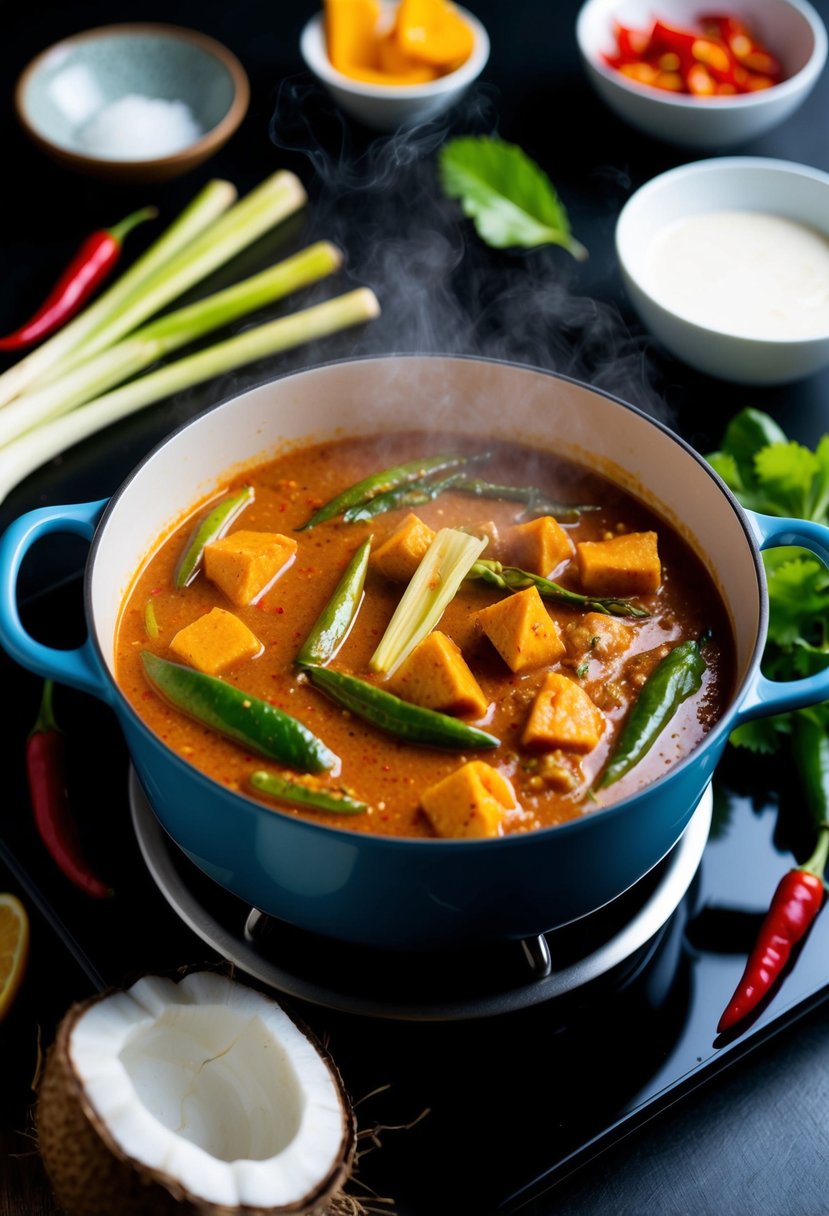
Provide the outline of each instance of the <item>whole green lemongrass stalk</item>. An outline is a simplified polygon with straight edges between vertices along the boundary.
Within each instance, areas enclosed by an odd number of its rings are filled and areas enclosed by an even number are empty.
[[[107,290],[53,336],[0,375],[0,405],[6,404],[72,353],[112,316],[117,315],[124,302],[180,250],[188,245],[236,200],[236,189],[230,182],[215,180],[208,183],[156,241]]]
[[[272,175],[233,206],[140,284],[104,322],[85,336],[83,342],[51,369],[37,385],[51,382],[101,350],[109,347],[197,283],[301,207],[308,200],[302,183],[292,172],[280,171]]]
[[[371,289],[359,289],[258,327],[139,378],[29,432],[0,449],[0,502],[30,472],[69,447],[118,420],[176,392],[225,373],[243,365],[366,321],[380,314],[379,304]]]
[[[287,295],[335,271],[342,263],[341,250],[327,242],[318,242],[270,268],[238,284],[152,322],[136,331],[112,347],[97,354],[42,388],[19,396],[0,411],[0,445],[6,444],[50,419],[60,416],[130,378],[154,362],[215,329]]]

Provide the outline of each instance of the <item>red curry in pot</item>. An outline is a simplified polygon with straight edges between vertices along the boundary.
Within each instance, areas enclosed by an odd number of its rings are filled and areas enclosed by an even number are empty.
[[[510,442],[492,442],[468,474],[502,486],[533,487],[545,498],[592,508],[559,516],[516,502],[449,489],[419,506],[402,506],[362,522],[345,522],[340,515],[307,529],[312,513],[347,487],[385,468],[442,452],[480,457],[483,446],[465,435],[409,433],[329,441],[291,450],[236,477],[160,540],[123,604],[116,642],[116,680],[138,714],[174,751],[218,782],[261,801],[276,811],[358,831],[409,837],[503,835],[559,824],[626,796],[690,753],[723,712],[734,685],[733,637],[726,610],[704,565],[673,527],[619,486],[575,463]],[[575,592],[614,595],[624,591],[643,616],[614,615],[543,599],[540,616],[535,593],[511,592],[466,578],[423,647],[421,669],[413,658],[389,678],[370,669],[370,661],[421,554],[405,556],[407,534],[455,528],[487,538],[482,557],[542,575]],[[296,657],[359,546],[371,536],[371,551],[359,613],[329,667],[478,727],[499,741],[485,750],[423,746],[388,733],[329,700],[296,664]],[[282,710],[311,730],[339,760],[329,771],[308,778],[261,756],[176,707],[149,681],[142,657],[145,652],[198,670]],[[683,700],[646,754],[622,778],[603,789],[600,778],[638,699],[653,694],[654,673],[677,646],[706,637],[699,688]],[[176,573],[196,525],[219,500],[246,487],[251,491],[212,554],[188,585],[176,586]],[[348,815],[299,808],[254,790],[250,774],[261,769],[358,799],[367,809]],[[222,561],[249,562],[238,555],[253,533],[287,542],[283,565],[268,585],[229,596]],[[250,641],[218,656],[182,646],[183,631],[219,608],[221,620]],[[463,686],[447,710],[435,702],[432,667],[442,664],[444,685]],[[471,817],[463,812],[466,797],[495,798],[497,813]],[[431,792],[449,777],[449,813],[427,811]],[[521,629],[529,639],[552,636],[552,647],[522,650]],[[549,699],[564,691],[553,723]]]

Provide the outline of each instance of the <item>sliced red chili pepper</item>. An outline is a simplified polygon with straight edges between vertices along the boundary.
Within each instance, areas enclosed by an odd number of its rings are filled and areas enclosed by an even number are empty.
[[[631,62],[641,60],[647,56],[651,42],[651,31],[635,29],[616,23],[615,30],[618,54],[623,62]]]
[[[730,1030],[754,1011],[779,978],[789,959],[792,949],[805,935],[823,905],[825,892],[823,873],[829,851],[829,826],[824,825],[819,833],[817,846],[811,858],[801,867],[788,871],[780,881],[738,985],[718,1024],[718,1032]]]
[[[64,738],[56,723],[52,706],[53,682],[47,679],[44,684],[39,714],[26,743],[26,770],[35,825],[42,842],[62,873],[77,887],[94,898],[106,898],[113,892],[92,870],[83,853],[79,834],[66,789]]]
[[[148,207],[134,213],[113,227],[92,233],[84,242],[38,310],[25,324],[12,333],[0,338],[0,350],[9,351],[24,349],[55,332],[59,327],[76,314],[114,267],[119,259],[125,236],[141,223],[158,215],[157,208]]]

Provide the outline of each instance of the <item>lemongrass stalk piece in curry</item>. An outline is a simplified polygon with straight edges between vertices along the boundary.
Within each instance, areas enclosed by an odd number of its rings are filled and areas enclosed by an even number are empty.
[[[487,732],[466,724],[448,715],[407,702],[387,691],[357,677],[322,667],[311,666],[305,669],[309,682],[330,699],[356,716],[388,734],[405,741],[426,746],[462,751],[474,748],[496,748],[501,741]]]
[[[250,775],[250,783],[253,789],[270,797],[290,805],[332,814],[349,815],[359,815],[371,809],[366,803],[360,801],[344,790],[318,788],[296,781],[292,781],[278,774],[264,770],[257,770]]]
[[[210,510],[198,523],[186,544],[176,568],[174,579],[175,586],[180,589],[189,585],[196,577],[200,570],[206,545],[224,536],[232,524],[254,499],[253,487],[246,486],[241,490],[225,497]]]
[[[258,360],[371,319],[379,314],[379,302],[368,288],[360,288],[302,311],[254,328],[154,371],[81,406],[64,416],[53,419],[0,448],[0,501],[33,470],[74,444],[120,419],[176,392],[221,375],[252,361]]]
[[[90,357],[54,381],[22,394],[0,411],[0,444],[4,444],[47,420],[68,412],[76,406],[97,397],[182,347],[333,272],[341,265],[342,253],[328,242],[319,242],[252,277],[147,324],[112,346]]]
[[[471,567],[466,577],[471,580],[478,580],[507,591],[521,591],[533,586],[537,588],[542,598],[586,611],[593,611],[611,615],[645,619],[651,615],[647,610],[626,599],[611,597],[596,597],[574,592],[546,578],[515,567],[504,566],[499,562],[487,559],[477,559]]]
[[[144,649],[141,655],[145,674],[152,688],[183,712],[227,738],[297,771],[314,773],[339,768],[339,760],[327,746],[299,721],[267,702],[222,679],[167,660]]]
[[[296,657],[298,666],[321,666],[331,661],[336,655],[349,633],[359,610],[363,595],[363,590],[371,549],[371,537],[368,537],[358,548],[350,560],[333,594],[312,628]]]
[[[346,511],[368,503],[377,496],[409,483],[423,480],[426,475],[460,467],[468,463],[471,457],[457,454],[442,454],[437,456],[420,458],[379,472],[361,480],[346,489],[324,504],[298,530],[307,530],[342,514]]]
[[[230,182],[215,180],[209,182],[151,246],[101,295],[64,327],[0,376],[0,405],[6,404],[41,378],[49,374],[113,318],[117,317],[126,300],[136,292],[182,249],[190,245],[201,232],[212,224],[236,200],[236,189]]]
[[[369,664],[372,670],[391,675],[430,631],[435,627],[473,565],[487,544],[487,538],[474,537],[457,529],[445,528],[437,532],[408,585]]]

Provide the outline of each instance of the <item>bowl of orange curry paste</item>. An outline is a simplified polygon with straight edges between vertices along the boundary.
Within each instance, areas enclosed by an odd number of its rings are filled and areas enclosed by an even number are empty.
[[[711,777],[731,729],[746,718],[828,698],[829,673],[777,686],[759,673],[768,609],[759,548],[796,541],[819,552],[829,537],[818,525],[753,516],[741,508],[706,462],[671,431],[622,401],[559,375],[497,361],[437,356],[392,356],[341,362],[291,374],[216,406],[172,434],[138,467],[110,501],[36,510],[13,523],[0,541],[0,643],[18,663],[103,698],[116,713],[140,781],[162,826],[203,871],[258,909],[312,932],[379,947],[417,948],[524,937],[571,922],[615,898],[654,867],[679,840]],[[74,532],[93,539],[85,577],[89,640],[76,651],[54,651],[28,636],[16,612],[16,579],[24,553],[46,531]]]

